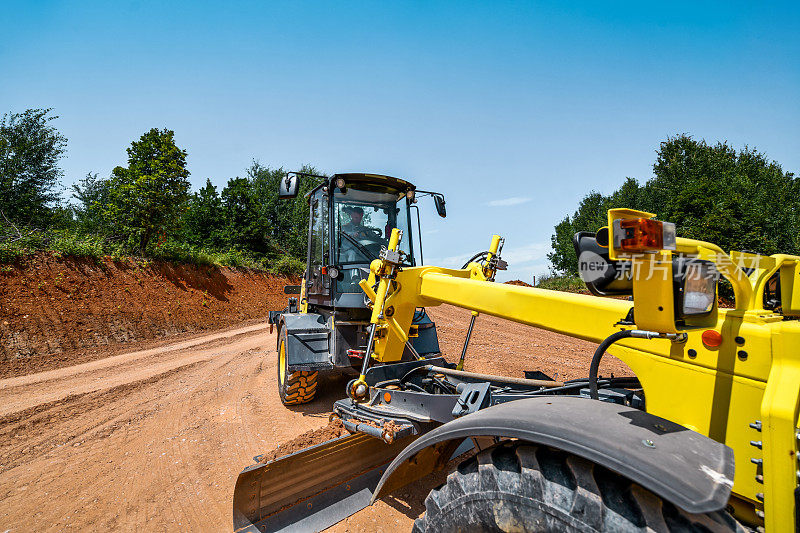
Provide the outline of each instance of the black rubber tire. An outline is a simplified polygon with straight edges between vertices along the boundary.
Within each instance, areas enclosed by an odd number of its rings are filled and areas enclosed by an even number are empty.
[[[285,349],[287,338],[285,328],[280,328],[278,333],[277,350],[278,354],[277,361],[277,373],[278,391],[281,402],[285,405],[298,405],[307,403],[313,400],[316,394],[318,373],[317,371],[299,371],[289,372]]]
[[[443,486],[430,492],[425,501],[426,513],[414,522],[413,532],[513,531],[518,532],[589,532],[668,531],[695,532],[702,531],[743,532],[747,531],[724,511],[698,515],[689,514],[634,483],[598,465],[559,450],[517,441],[507,441],[482,452],[462,463],[448,478]]]

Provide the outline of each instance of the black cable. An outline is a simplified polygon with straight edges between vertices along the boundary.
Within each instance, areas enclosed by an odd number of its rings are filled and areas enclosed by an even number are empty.
[[[419,392],[428,392],[414,383],[404,383],[397,379],[390,379],[383,381],[379,382],[374,385],[375,388],[382,388],[388,385],[397,385],[403,389],[410,387],[417,390]]]
[[[434,377],[431,382],[436,385],[446,394],[453,394],[458,391],[451,385],[439,379]]]
[[[584,379],[577,383],[569,383],[562,387],[549,388],[531,392],[530,394],[537,395],[546,395],[570,391],[586,387],[588,379]],[[602,379],[604,380],[598,380],[598,388],[613,384],[608,380]]]
[[[375,388],[380,388],[384,387],[388,385],[402,385],[398,379],[390,379],[383,381],[379,382],[374,385]]]
[[[403,384],[405,387],[409,387],[417,390],[418,392],[427,393],[427,391],[421,387],[413,383],[405,383]]]
[[[484,251],[475,255],[466,262],[461,268],[461,269],[465,269],[470,263],[481,258],[485,258],[489,253],[488,251]]]
[[[427,372],[427,365],[421,365],[423,366],[414,367],[398,380],[401,384],[405,384],[406,379],[412,374],[420,370],[426,370]]]
[[[594,353],[590,366],[589,377],[590,397],[595,400],[599,400],[597,378],[600,361],[609,346],[621,339],[633,336],[631,330],[622,330],[611,335],[604,340],[598,347]]]

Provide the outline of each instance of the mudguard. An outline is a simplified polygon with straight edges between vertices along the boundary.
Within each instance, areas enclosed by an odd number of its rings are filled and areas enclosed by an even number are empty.
[[[281,318],[281,330],[285,329],[287,335],[286,350],[288,370],[292,372],[302,370],[311,371],[334,368],[329,351],[330,331],[323,316],[315,313],[284,313]]]
[[[420,437],[395,458],[382,477],[373,496],[372,502],[444,465],[448,451],[466,438],[482,436],[514,438],[563,450],[586,459],[614,471],[691,513],[705,513],[722,509],[727,503],[733,483],[734,463],[732,449],[700,434],[667,420],[627,406],[573,397],[544,397],[523,399],[490,407],[447,423]]]

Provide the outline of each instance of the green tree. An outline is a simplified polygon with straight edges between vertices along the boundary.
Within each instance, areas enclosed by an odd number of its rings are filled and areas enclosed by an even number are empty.
[[[764,254],[785,253],[797,253],[799,244],[797,231],[800,214],[800,181],[791,173],[783,171],[778,163],[768,160],[765,155],[747,147],[738,152],[724,142],[711,146],[683,134],[662,143],[654,167],[655,177],[646,184],[649,194],[645,209],[657,214],[663,219],[675,222],[680,236],[711,241],[726,249],[749,250]]]
[[[679,135],[661,143],[653,169],[654,177],[641,186],[629,177],[617,191],[606,196],[593,192],[584,198],[573,215],[559,222],[551,239],[553,250],[549,255],[553,271],[560,273],[577,273],[577,262],[572,245],[572,236],[579,231],[594,231],[605,224],[607,208],[627,207],[655,213],[660,219],[674,222],[679,236],[704,240],[716,243],[726,250],[749,250],[764,254],[785,253],[795,254],[800,252],[800,234],[796,229],[800,220],[800,180],[761,153],[746,147],[738,152],[724,142],[711,146],[686,135]]]
[[[301,179],[298,197],[292,200],[278,200],[279,181],[287,174],[283,169],[272,169],[262,165],[257,161],[253,161],[247,172],[246,177],[231,179],[221,193],[225,222],[226,243],[230,247],[250,252],[256,257],[273,261],[284,256],[288,256],[305,259],[309,208],[306,195],[316,184],[315,180]],[[300,171],[313,174],[318,173],[313,167],[305,166]]]
[[[259,211],[258,200],[252,189],[251,181],[247,178],[241,178],[237,177],[229,180],[221,195],[225,219],[225,234],[226,242],[230,247],[251,252],[258,257],[265,257],[267,250],[267,229],[259,217]]]
[[[100,178],[97,173],[88,172],[85,177],[71,187],[72,193],[72,198],[79,202],[72,209],[79,227],[86,232],[101,232],[103,228],[103,211],[109,197],[109,180]]]
[[[555,272],[577,272],[578,266],[573,244],[573,236],[580,231],[593,231],[606,224],[606,210],[609,203],[609,198],[597,192],[590,192],[580,203],[577,211],[570,217],[566,217],[555,226],[555,233],[551,238],[552,251],[547,255]]]
[[[214,248],[221,248],[224,243],[224,229],[225,221],[222,200],[215,186],[207,179],[206,185],[197,192],[193,194],[187,204],[182,217],[181,226],[184,240],[189,244]]]
[[[43,226],[48,224],[51,219],[50,207],[59,200],[60,194],[58,183],[63,174],[59,162],[66,150],[67,139],[50,124],[58,116],[50,116],[51,109],[29,109],[21,113],[4,114],[0,123],[0,209],[8,220],[18,224]]]
[[[173,131],[153,128],[128,148],[128,167],[115,167],[110,178],[108,199],[104,207],[103,215],[108,224],[120,230],[130,246],[137,246],[143,253],[156,233],[173,233],[182,208],[189,195],[189,172],[186,168],[186,152],[175,145]]]
[[[278,195],[279,182],[287,173],[282,169],[271,169],[254,160],[247,173],[251,183],[253,194],[258,199],[258,216],[260,224],[266,231],[271,258],[287,254],[305,260],[308,232],[309,205],[305,195],[319,183],[312,179],[301,178],[297,198],[290,200],[279,200]],[[313,167],[305,164],[299,172],[317,175],[321,174]]]

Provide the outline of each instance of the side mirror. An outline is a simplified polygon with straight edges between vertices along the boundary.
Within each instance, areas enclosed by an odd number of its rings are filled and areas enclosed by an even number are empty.
[[[633,284],[631,276],[631,270],[623,268],[619,262],[609,258],[607,243],[608,242],[607,229],[605,233],[579,232],[574,237],[573,242],[578,260],[579,273],[587,288],[593,294],[599,296],[610,296],[633,295]]]
[[[299,188],[299,177],[295,174],[287,174],[285,177],[281,178],[279,188],[279,193],[278,195],[280,199],[291,199],[297,196]]]
[[[446,209],[445,205],[446,203],[444,197],[439,195],[434,195],[433,197],[435,205],[437,212],[440,217],[445,218],[446,216]]]

